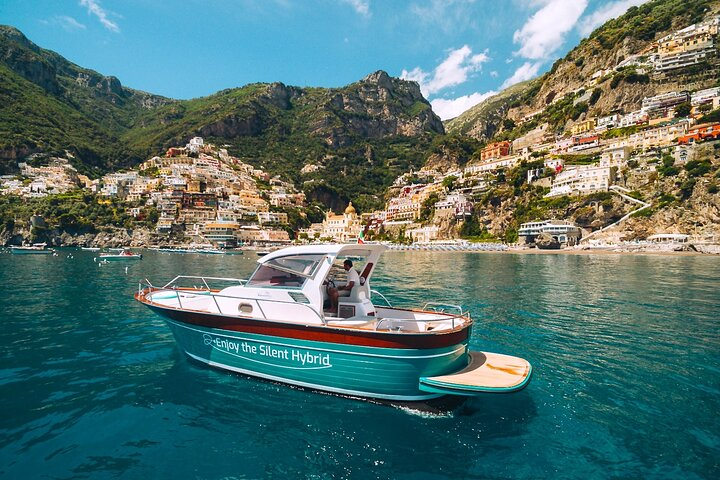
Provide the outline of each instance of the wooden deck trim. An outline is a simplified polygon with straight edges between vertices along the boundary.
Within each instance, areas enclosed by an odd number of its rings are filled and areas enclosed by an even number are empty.
[[[520,390],[528,383],[531,376],[532,370],[530,363],[521,358],[486,352],[469,352],[470,362],[466,368],[453,374],[421,378],[420,383],[432,387],[440,389],[447,389],[448,393],[465,391],[469,392],[508,392]]]

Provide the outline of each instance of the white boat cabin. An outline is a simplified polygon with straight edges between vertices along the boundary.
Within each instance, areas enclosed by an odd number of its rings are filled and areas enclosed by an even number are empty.
[[[310,306],[318,313],[328,309],[330,300],[327,287],[346,285],[347,273],[343,267],[344,260],[351,260],[360,280],[359,284],[354,285],[348,296],[339,296],[337,317],[375,316],[375,308],[370,299],[370,278],[381,254],[387,247],[380,245],[360,245],[327,245],[292,247],[273,252],[259,259],[257,268],[244,285],[240,287],[231,287],[222,291],[223,294],[240,294],[245,297],[256,297],[281,301],[299,302]]]
[[[374,244],[353,244],[349,245],[317,245],[290,247],[267,254],[258,260],[259,265],[248,280],[179,276],[163,287],[151,287],[143,296],[152,304],[188,311],[307,325],[320,325],[400,332],[422,332],[454,330],[470,320],[460,306],[449,305],[455,312],[446,311],[447,304],[437,308],[427,305],[422,310],[391,307],[383,296],[375,292],[380,298],[380,307],[372,302],[371,278],[380,257],[386,246]],[[330,312],[330,297],[327,286],[345,286],[347,274],[343,267],[344,260],[351,260],[359,276],[359,284],[354,285],[348,296],[339,296],[337,312]],[[234,282],[232,286],[220,289],[210,288],[208,281]],[[194,286],[188,289],[180,284],[190,280]]]

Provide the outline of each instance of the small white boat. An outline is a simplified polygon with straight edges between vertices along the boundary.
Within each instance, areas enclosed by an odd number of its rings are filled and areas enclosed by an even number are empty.
[[[27,246],[10,246],[10,250],[12,254],[54,254],[54,249],[48,249],[46,243],[37,243]]]
[[[86,251],[99,251],[102,249],[98,247],[81,247],[81,250]]]
[[[142,254],[134,253],[129,250],[124,250],[119,253],[101,253],[97,258],[101,261],[129,260],[138,260],[142,259]]]
[[[225,251],[218,249],[210,248],[206,248],[204,249],[199,249],[195,251],[195,253],[204,254],[210,254],[221,255],[225,254]]]

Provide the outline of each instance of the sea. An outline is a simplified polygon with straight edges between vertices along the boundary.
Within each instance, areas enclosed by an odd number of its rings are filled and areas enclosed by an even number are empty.
[[[594,255],[434,252],[386,252],[371,284],[395,305],[420,305],[429,300],[464,305],[474,318],[471,349],[523,357],[533,364],[533,379],[524,390],[511,394],[488,394],[445,406],[387,405],[315,392],[221,371],[193,361],[180,352],[163,320],[132,298],[141,280],[161,285],[181,274],[247,278],[259,259],[252,251],[242,255],[184,255],[145,251],[143,260],[100,264],[96,252],[60,248],[57,256],[0,254],[0,478],[15,479],[535,479],[720,479],[720,256]]]

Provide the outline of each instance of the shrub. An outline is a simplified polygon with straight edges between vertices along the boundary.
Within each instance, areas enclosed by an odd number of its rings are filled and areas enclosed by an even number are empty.
[[[680,170],[674,166],[675,161],[673,157],[668,154],[664,154],[662,160],[662,165],[657,167],[657,170],[659,174],[665,177],[675,176],[678,175]]]
[[[680,186],[680,196],[682,200],[686,200],[692,195],[694,188],[696,184],[696,181],[693,177],[684,181]]]
[[[646,208],[644,209],[636,212],[631,215],[631,217],[636,218],[648,218],[652,216],[655,212],[656,211],[652,208]]]
[[[662,208],[673,203],[673,202],[677,201],[677,199],[674,195],[670,194],[666,194],[664,193],[660,195],[659,200],[659,208]]]
[[[691,177],[695,177],[702,176],[708,173],[712,166],[709,160],[704,160],[700,161],[696,160],[688,161],[684,167],[684,168],[688,173]]]

